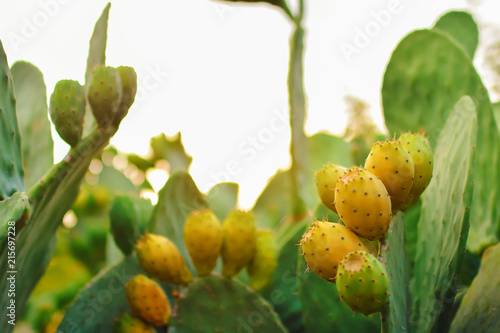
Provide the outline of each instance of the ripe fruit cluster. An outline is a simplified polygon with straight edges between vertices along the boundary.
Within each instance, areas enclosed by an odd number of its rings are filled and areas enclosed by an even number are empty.
[[[317,220],[302,237],[301,244],[306,262],[311,270],[328,281],[336,283],[340,296],[354,311],[368,314],[380,311],[385,307],[389,297],[388,289],[389,283],[385,267],[369,252],[367,247],[360,237],[371,241],[383,239],[388,231],[393,215],[399,210],[406,210],[416,203],[427,186],[432,176],[432,168],[433,154],[428,141],[422,134],[404,133],[396,140],[375,143],[365,162],[364,168],[354,167],[347,169],[342,166],[329,163],[315,175],[317,190],[324,205],[338,214],[343,224]]]
[[[191,212],[186,219],[183,231],[184,242],[193,264],[199,277],[209,276],[216,267],[220,255],[222,259],[222,273],[225,277],[232,278],[246,267],[250,278],[250,286],[255,290],[260,290],[269,284],[277,264],[277,254],[275,248],[273,231],[267,229],[257,230],[255,218],[252,212],[236,210],[231,210],[222,224],[213,212],[208,209],[200,209]],[[149,233],[145,233],[135,246],[139,263],[148,276],[139,274],[127,283],[126,288],[127,298],[131,309],[137,317],[126,314],[115,322],[115,331],[120,333],[137,331],[144,332],[149,332],[151,328],[148,323],[158,326],[163,326],[168,324],[172,309],[164,290],[154,279],[173,285],[186,286],[192,281],[193,277],[176,245],[166,237]]]

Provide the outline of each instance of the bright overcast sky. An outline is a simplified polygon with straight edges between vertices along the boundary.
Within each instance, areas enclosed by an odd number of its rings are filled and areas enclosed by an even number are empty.
[[[163,132],[170,136],[181,131],[186,149],[194,158],[191,172],[200,189],[205,191],[215,182],[228,180],[240,183],[240,205],[249,208],[276,169],[289,167],[289,131],[286,118],[288,112],[286,82],[291,24],[281,11],[265,4],[237,5],[206,0],[112,1],[108,34],[107,64],[112,66],[129,65],[137,70],[140,91],[136,101],[112,142],[120,150],[145,155],[148,150],[150,137]],[[392,0],[339,1],[331,0],[306,0],[307,11],[306,22],[305,84],[308,104],[307,134],[323,131],[342,134],[346,123],[344,96],[349,93],[370,103],[373,120],[383,129],[383,120],[380,109],[380,90],[384,69],[397,42],[414,29],[431,27],[442,14],[451,9],[467,9],[467,2],[463,0],[430,1]],[[49,96],[57,80],[69,78],[83,82],[89,41],[95,23],[107,1],[48,0],[30,1],[2,0],[0,7],[0,33],[10,64],[18,60],[26,60],[38,66],[44,74]],[[355,45],[356,34],[375,25],[380,28],[358,52],[347,59],[339,45]],[[474,15],[483,20],[492,19],[499,9],[494,0],[484,1]],[[68,148],[54,132],[56,162],[63,157]],[[376,13],[390,10],[393,14],[381,18],[383,24],[377,23]]]

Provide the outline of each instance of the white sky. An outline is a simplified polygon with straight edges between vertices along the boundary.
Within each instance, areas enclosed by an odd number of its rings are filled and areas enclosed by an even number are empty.
[[[290,132],[285,118],[288,111],[286,83],[291,25],[286,17],[279,10],[264,4],[238,5],[207,0],[171,0],[139,1],[112,1],[108,32],[107,64],[112,66],[131,65],[137,70],[140,90],[136,102],[111,142],[122,151],[147,154],[150,138],[162,132],[172,136],[180,130],[187,152],[194,157],[191,172],[200,189],[206,190],[217,181],[229,180],[240,184],[240,205],[245,208],[251,206],[271,175],[279,168],[287,168],[290,162],[289,149]],[[383,73],[393,50],[401,39],[414,29],[431,27],[442,14],[451,9],[467,9],[465,0],[430,1],[392,0],[337,1],[331,0],[306,0],[307,9],[306,22],[305,84],[308,104],[307,134],[323,131],[342,134],[346,123],[344,95],[352,94],[368,102],[375,122],[383,129],[383,119],[380,109],[380,91]],[[49,95],[57,81],[64,78],[76,79],[83,83],[89,41],[95,23],[107,2],[102,1],[48,0],[32,1],[2,0],[0,4],[0,34],[10,65],[17,60],[31,61],[44,73]],[[362,48],[347,61],[339,46],[343,43],[353,44],[358,30],[373,28],[376,21],[373,13],[393,7],[397,9],[379,31],[375,30],[367,46]],[[474,15],[482,20],[494,20],[500,6],[493,0],[485,0]],[[69,147],[53,132],[55,143],[55,159],[60,161]],[[21,42],[14,42],[14,36],[22,37]]]

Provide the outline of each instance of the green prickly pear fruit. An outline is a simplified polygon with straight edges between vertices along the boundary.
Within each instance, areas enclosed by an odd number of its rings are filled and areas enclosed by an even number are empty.
[[[139,263],[144,270],[149,276],[173,285],[187,285],[192,279],[192,275],[186,265],[184,260],[176,246],[167,238],[163,236],[154,234],[146,233],[139,241],[136,245],[136,249]]]
[[[341,299],[354,311],[368,315],[376,312],[380,312],[387,304],[389,297],[389,281],[385,267],[372,255],[364,251],[356,251],[346,255],[345,258],[341,261],[338,273],[336,286]]]
[[[113,325],[113,333],[154,333],[156,332],[153,327],[148,324],[141,319],[137,318],[133,316],[128,313],[124,313],[120,318],[116,319]]]
[[[120,66],[116,68],[120,78],[122,89],[122,95],[121,102],[114,120],[116,127],[126,115],[128,111],[134,102],[137,90],[137,75],[135,71],[132,67],[124,66]]]
[[[392,209],[395,213],[400,208],[407,198],[410,192],[414,179],[414,164],[411,156],[407,149],[397,140],[375,143],[365,163],[365,169],[380,178],[390,196],[392,205]]]
[[[331,282],[335,282],[337,275],[337,271],[341,261],[347,253],[359,250],[369,250],[356,234],[340,223],[333,223],[325,221],[315,221],[309,231],[303,235],[300,244],[302,248],[304,257],[309,268],[321,277]]]
[[[138,274],[125,285],[127,299],[131,309],[144,320],[157,326],[163,326],[168,324],[172,310],[168,299],[162,287],[155,281],[142,274]]]
[[[84,87],[74,80],[61,80],[56,83],[53,93],[50,98],[50,106],[49,110],[51,119],[54,124],[56,130],[62,139],[72,147],[76,146],[80,141],[83,131],[85,112],[85,104],[86,106]]]
[[[392,218],[391,209],[391,201],[388,193],[383,183],[376,176],[364,169],[358,168],[351,168],[338,181],[335,196],[336,207],[340,217],[346,226],[360,236],[370,240],[376,240],[385,237],[387,232]]]
[[[231,277],[237,274],[250,263],[255,254],[256,248],[256,223],[254,213],[245,211],[233,210],[229,212],[223,223],[222,229],[223,237],[223,241],[221,249],[221,254],[223,263],[222,274],[227,277]]]
[[[93,113],[99,127],[100,128],[106,128],[112,125],[120,106],[122,98],[122,85],[119,72],[116,68],[108,66],[98,66],[93,69],[91,79],[88,88],[87,97]]]
[[[199,276],[208,276],[216,266],[222,244],[222,228],[220,222],[213,212],[208,209],[199,209],[190,213],[185,222],[183,232],[184,242],[190,255],[197,272]]]
[[[260,291],[270,283],[277,265],[277,253],[274,239],[273,230],[269,229],[257,230],[256,252],[254,257],[247,268],[250,280],[250,287],[256,291]]]
[[[315,173],[315,178],[317,190],[320,198],[323,204],[328,208],[334,212],[337,213],[334,202],[335,200],[335,189],[336,183],[338,179],[347,169],[342,166],[330,163],[329,163],[320,170]]]
[[[415,204],[419,200],[420,196],[426,188],[429,183],[432,176],[433,166],[433,151],[427,138],[423,134],[417,133],[413,134],[410,132],[404,133],[400,136],[399,140],[411,155],[414,165],[414,181],[409,194],[401,209],[406,210]]]

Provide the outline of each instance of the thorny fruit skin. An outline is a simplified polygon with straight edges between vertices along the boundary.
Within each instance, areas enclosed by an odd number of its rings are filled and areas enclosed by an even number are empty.
[[[433,151],[427,138],[423,134],[417,133],[413,134],[410,132],[404,133],[400,136],[399,140],[409,152],[412,158],[414,165],[414,180],[413,185],[407,198],[401,208],[403,211],[408,209],[416,203],[428,185],[431,179],[433,170]]]
[[[278,255],[275,244],[273,230],[269,229],[257,230],[256,252],[248,267],[247,266],[250,280],[250,285],[255,291],[259,291],[266,287],[271,281],[275,270],[278,264]]]
[[[309,231],[304,234],[300,242],[303,252],[304,257],[307,263],[309,269],[310,269],[321,277],[331,282],[335,282],[337,274],[338,267],[341,261],[347,253],[359,250],[369,251],[367,247],[359,238],[356,234],[341,224],[324,221],[315,221]]]
[[[139,241],[136,245],[137,254],[139,263],[146,273],[151,277],[173,285],[187,285],[192,279],[192,275],[186,265],[184,260],[176,246],[167,238],[163,236],[149,233],[146,233]]]
[[[336,183],[338,179],[347,169],[345,167],[335,164],[329,163],[321,169],[315,173],[315,182],[317,189],[318,194],[323,204],[328,208],[334,212],[337,213],[334,202],[335,200],[335,189]]]
[[[125,285],[127,300],[132,310],[143,319],[157,326],[163,326],[168,324],[172,311],[171,306],[165,293],[161,286],[153,280],[142,274],[138,274]]]
[[[377,240],[386,236],[392,217],[391,210],[391,201],[388,193],[383,183],[377,177],[366,170],[358,168],[351,168],[337,182],[337,186],[335,196],[336,207],[340,217],[346,226],[360,236],[369,240]]]
[[[137,89],[137,75],[135,71],[132,67],[126,66],[120,66],[116,68],[119,75],[122,89],[122,95],[120,105],[114,118],[114,122],[117,127],[121,121],[126,115],[130,107],[131,107],[135,100]]]
[[[193,263],[199,276],[208,276],[216,266],[222,244],[222,228],[220,222],[213,212],[208,209],[200,209],[190,213],[185,222],[183,232],[184,241]]]
[[[407,149],[398,140],[375,143],[365,163],[365,169],[380,178],[391,198],[392,208],[393,212],[397,212],[408,197],[414,181],[414,164],[411,156]]]
[[[256,251],[256,223],[254,213],[245,211],[232,210],[225,219],[222,226],[223,234],[223,241],[221,249],[221,254],[223,263],[222,274],[227,277],[231,277],[237,274],[250,263],[254,256]]]
[[[389,282],[386,270],[382,263],[378,261],[376,257],[364,251],[356,251],[346,255],[340,264],[336,285],[341,299],[354,311],[368,315],[376,312],[380,312],[387,304],[389,297]]]
[[[156,331],[149,325],[142,320],[133,316],[128,313],[124,313],[121,317],[116,319],[113,325],[113,333],[155,333]]]
[[[62,139],[72,147],[75,147],[81,139],[83,129],[85,114],[85,106],[86,104],[84,87],[74,80],[61,80],[58,81],[50,98],[50,106],[49,111],[51,119],[54,124],[56,130]]]
[[[93,113],[99,128],[107,128],[115,122],[116,114],[118,113],[122,98],[122,87],[120,75],[116,68],[108,66],[98,66],[93,69],[91,78],[87,93],[87,97]]]

